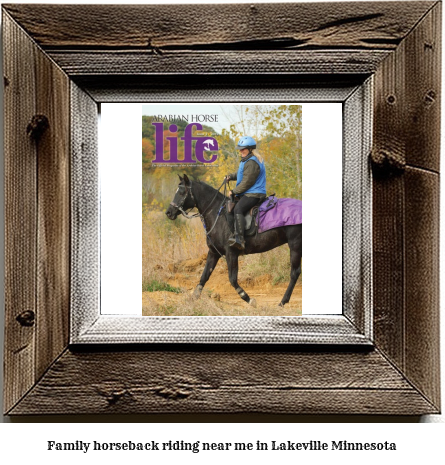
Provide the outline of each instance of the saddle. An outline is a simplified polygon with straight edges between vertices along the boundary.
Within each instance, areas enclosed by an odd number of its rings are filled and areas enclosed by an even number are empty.
[[[259,205],[253,207],[250,211],[245,214],[245,230],[244,234],[246,238],[246,236],[251,236],[256,234],[258,227],[257,217],[258,215]]]
[[[244,215],[245,219],[245,228],[244,237],[256,235],[258,228],[258,214],[259,208],[263,201],[268,198],[264,198],[260,203],[253,207]],[[228,223],[232,233],[234,233],[233,215],[229,221],[229,214],[227,217]],[[228,202],[227,213],[231,213],[234,207],[235,203],[232,205],[228,205],[232,202]]]
[[[257,218],[259,209],[259,205],[256,205],[244,215],[245,219],[245,226],[244,237],[255,235],[258,229],[258,225]],[[231,232],[234,233],[234,219],[233,215],[229,215],[230,211],[226,211],[226,218],[228,222]]]

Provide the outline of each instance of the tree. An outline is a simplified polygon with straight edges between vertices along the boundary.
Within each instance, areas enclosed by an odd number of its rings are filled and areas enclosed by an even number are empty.
[[[287,197],[302,198],[302,107],[298,105],[240,105],[234,107],[232,122],[228,130],[223,130],[221,135],[216,137],[220,148],[220,154],[218,160],[218,167],[209,171],[208,180],[215,185],[219,185],[226,174],[237,171],[240,159],[235,145],[242,136],[251,135],[257,142],[257,149],[264,158],[267,172],[267,186],[268,192],[275,192],[278,197]]]

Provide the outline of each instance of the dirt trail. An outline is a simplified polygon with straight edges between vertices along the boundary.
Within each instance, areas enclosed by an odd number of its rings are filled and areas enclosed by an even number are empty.
[[[284,309],[277,307],[283,296],[289,282],[273,284],[273,278],[267,274],[254,278],[239,279],[239,283],[249,296],[257,300],[257,308],[255,309],[241,299],[229,282],[227,266],[221,259],[203,290],[203,295],[200,301],[207,299],[207,304],[211,299],[214,310],[208,314],[218,314],[218,309],[222,310],[220,314],[245,315],[301,315],[302,303],[302,289],[301,280],[298,281],[291,298],[290,303],[286,305]],[[153,308],[161,306],[164,314],[171,310],[172,314],[177,314],[173,308],[183,303],[191,305],[191,294],[198,283],[205,265],[206,254],[197,259],[188,260],[169,266],[169,278],[164,280],[172,286],[182,289],[186,293],[178,294],[163,291],[143,293],[143,307],[145,307],[145,314],[153,314]],[[158,307],[154,312],[160,312]],[[147,310],[150,306],[151,310]]]

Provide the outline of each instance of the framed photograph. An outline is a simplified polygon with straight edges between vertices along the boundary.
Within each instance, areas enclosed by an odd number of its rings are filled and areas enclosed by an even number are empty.
[[[323,297],[329,295],[329,301],[322,302],[317,283],[324,278],[320,270],[310,270],[305,295],[306,308],[323,309],[325,314],[342,313],[341,290],[341,248],[335,247],[341,241],[342,221],[342,103],[268,104],[251,102],[240,105],[227,103],[185,104],[147,104],[142,106],[142,136],[143,152],[142,171],[142,241],[135,234],[134,243],[142,242],[141,253],[128,254],[128,248],[122,247],[122,263],[128,256],[127,270],[137,270],[142,253],[142,313],[147,316],[302,316],[301,256],[324,256],[323,260],[338,264],[337,279],[330,279]],[[141,193],[134,188],[134,198],[122,201],[122,213],[117,213],[113,185],[122,178],[119,147],[114,151],[111,142],[105,152],[106,164],[115,174],[110,173],[109,195],[102,190],[102,212],[104,212],[104,197],[110,199],[109,226],[101,229],[115,232],[115,215],[123,216]],[[312,173],[314,182],[308,177],[307,187],[310,211],[321,211],[323,205],[314,205],[321,197],[314,194],[315,186],[322,181],[329,193],[331,205],[328,214],[311,217],[307,246],[302,246],[302,216],[303,166],[305,171]],[[121,303],[117,303],[116,290],[120,278],[114,272],[108,279],[110,302],[106,309],[114,304],[117,311],[129,301],[125,291]],[[126,106],[114,105],[112,109],[102,105],[102,121],[120,121]],[[135,211],[121,224],[126,231],[118,233],[124,238],[141,229],[130,218],[137,218]],[[116,241],[111,237],[102,243],[102,256],[115,257]],[[124,176],[129,185],[120,189],[129,193],[134,182],[132,173],[141,173],[132,166]],[[327,221],[331,223],[331,233],[320,242],[320,232]],[[139,280],[129,272],[126,290]],[[139,108],[132,103],[125,118],[132,126],[131,110]],[[317,133],[321,126],[327,136],[320,140]],[[238,149],[238,141],[255,145]],[[302,135],[307,156],[303,165]],[[263,181],[253,182],[261,173],[264,167]],[[108,286],[102,278],[102,296]],[[104,244],[110,244],[110,253],[104,252]],[[317,169],[316,163],[323,163],[324,170]],[[237,216],[244,206],[246,216]],[[234,204],[229,198],[233,188]],[[113,152],[115,163],[109,162]],[[244,187],[248,181],[253,187]]]
[[[6,311],[4,412],[9,415],[103,413],[170,413],[423,414],[440,412],[439,359],[439,185],[441,2],[407,2],[186,5],[2,5],[5,116]],[[266,215],[278,210],[280,200],[291,201],[291,220],[266,228]],[[260,207],[255,220],[245,219],[242,204]],[[305,201],[305,231],[302,236],[302,193]],[[302,286],[302,251],[305,251],[305,281]],[[228,201],[238,200],[230,217]],[[252,186],[242,183],[255,172]],[[199,23],[183,19],[200,16]]]

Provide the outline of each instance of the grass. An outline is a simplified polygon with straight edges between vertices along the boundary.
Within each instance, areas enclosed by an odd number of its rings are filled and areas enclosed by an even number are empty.
[[[156,279],[151,279],[150,281],[143,283],[142,291],[145,292],[149,292],[164,291],[176,293],[181,293],[182,291],[180,288],[174,287],[167,283],[160,281]]]
[[[253,278],[266,274],[271,275],[273,285],[289,281],[290,273],[290,254],[288,245],[284,245],[264,253],[244,256],[240,265],[240,277]]]
[[[142,314],[146,316],[244,316],[295,316],[299,313],[295,309],[287,306],[282,308],[277,305],[260,305],[256,308],[248,306],[247,304],[237,307],[229,303],[225,303],[216,301],[203,292],[201,296],[198,300],[194,299],[191,294],[184,293],[177,297],[173,293],[171,300],[166,294],[156,301],[153,299],[148,300],[142,308]]]
[[[204,231],[201,222],[197,219],[193,220],[189,220],[179,217],[174,221],[168,220],[163,212],[153,212],[147,211],[143,213],[142,224],[142,282],[149,282],[155,279],[160,281],[164,281],[169,278],[174,264],[185,260],[197,258],[206,253],[208,249],[206,244]]]
[[[217,316],[221,316],[226,314],[220,306],[203,291],[201,298],[197,300],[190,294],[186,293],[182,293],[179,298],[174,297],[170,298],[166,294],[156,301],[153,299],[148,299],[142,309],[142,315],[161,316],[169,316],[173,314],[176,316],[207,316],[212,315]]]

